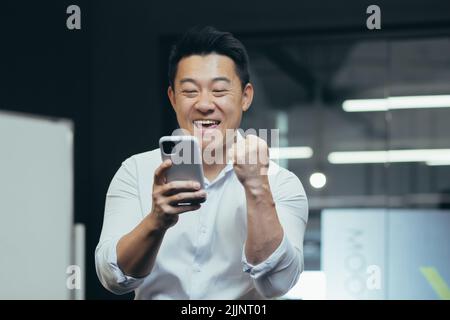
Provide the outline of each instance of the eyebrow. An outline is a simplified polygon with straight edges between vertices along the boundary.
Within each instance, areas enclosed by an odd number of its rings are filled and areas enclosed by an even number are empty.
[[[231,80],[226,77],[217,77],[213,79],[213,82],[222,81],[224,81],[228,83],[231,83]]]
[[[228,83],[231,83],[231,80],[229,78],[225,77],[217,77],[212,79],[213,82],[224,81]],[[179,81],[180,85],[181,84],[189,82],[190,83],[197,84],[197,82],[192,78],[184,78]]]
[[[184,78],[180,80],[179,83],[181,84],[189,82],[196,84],[196,81],[194,79],[190,78]]]

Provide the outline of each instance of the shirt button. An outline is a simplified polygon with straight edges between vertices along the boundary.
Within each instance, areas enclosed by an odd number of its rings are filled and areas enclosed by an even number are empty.
[[[201,231],[202,233],[206,233],[207,229],[206,231],[206,227],[202,226],[204,227],[201,227]]]

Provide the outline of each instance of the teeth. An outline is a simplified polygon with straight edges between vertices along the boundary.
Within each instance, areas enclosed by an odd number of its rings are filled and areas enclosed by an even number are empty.
[[[202,125],[209,125],[218,124],[219,122],[220,121],[212,120],[198,120],[194,121],[195,124]]]

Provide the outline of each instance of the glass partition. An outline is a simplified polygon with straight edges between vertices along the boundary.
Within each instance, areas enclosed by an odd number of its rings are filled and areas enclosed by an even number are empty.
[[[295,173],[303,183],[309,200],[310,214],[304,245],[305,272],[296,288],[286,298],[383,299],[440,299],[446,295],[435,288],[450,281],[450,263],[447,246],[441,243],[450,243],[450,211],[441,210],[450,207],[450,54],[450,37],[392,37],[368,39],[341,36],[330,37],[247,40],[251,63],[251,75],[255,90],[255,99],[252,108],[244,115],[243,128],[279,128],[279,148],[310,148],[310,154],[285,153],[279,164]],[[311,282],[324,287],[317,293],[318,288],[305,290],[304,286]],[[317,272],[321,272],[326,281],[318,281]]]

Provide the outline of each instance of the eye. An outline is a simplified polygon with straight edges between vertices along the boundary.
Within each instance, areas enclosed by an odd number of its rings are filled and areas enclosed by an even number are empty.
[[[213,95],[219,97],[226,95],[226,92],[227,94],[229,90],[225,89],[214,89],[213,91]]]
[[[181,92],[188,97],[195,97],[197,94],[198,93],[197,90],[182,90]]]

